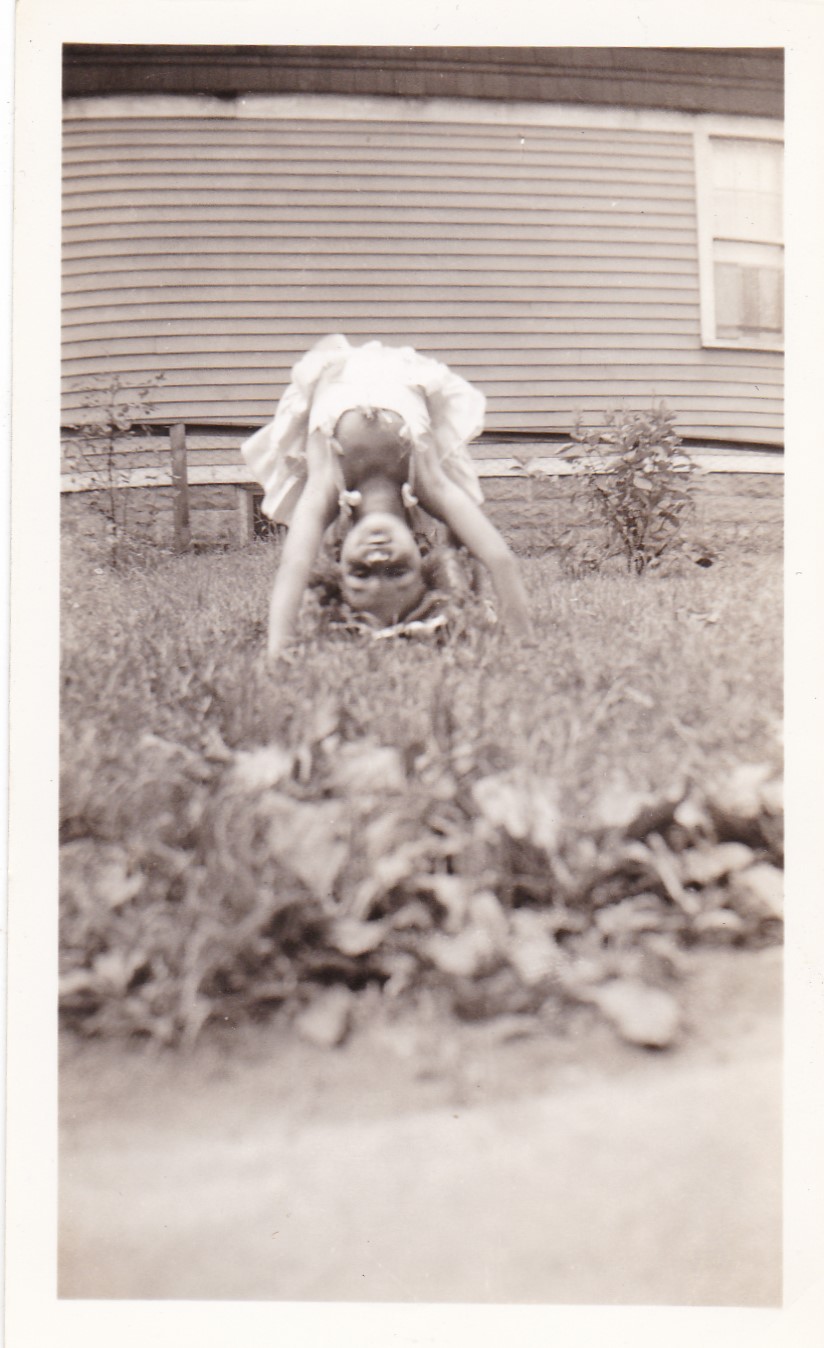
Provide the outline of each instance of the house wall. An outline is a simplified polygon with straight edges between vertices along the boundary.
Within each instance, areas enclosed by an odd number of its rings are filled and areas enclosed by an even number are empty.
[[[745,554],[779,553],[783,546],[783,477],[719,474],[700,486],[695,518],[689,529],[690,536],[722,554],[730,548]],[[587,529],[583,509],[568,477],[536,482],[515,478],[485,479],[486,511],[518,555],[543,555],[556,551],[568,530]],[[222,484],[190,487],[192,544],[197,548],[233,548],[252,541],[252,491],[244,486]],[[125,520],[127,536],[168,548],[174,547],[174,499],[170,487],[157,486],[130,489]],[[64,523],[91,537],[105,537],[105,514],[95,508],[91,492],[63,494],[62,509]]]
[[[476,460],[488,513],[518,554],[540,556],[557,548],[562,534],[585,524],[585,510],[570,466],[554,456],[555,445],[537,442],[526,455],[522,444],[501,440],[485,445]],[[693,538],[713,548],[761,552],[780,551],[783,541],[783,456],[769,452],[716,454],[706,451],[692,455],[703,471],[698,482],[695,516],[688,529]],[[249,543],[253,536],[253,499],[259,492],[239,458],[237,438],[229,434],[194,434],[187,436],[187,459],[192,543],[199,547],[231,547]],[[118,513],[130,537],[147,539],[166,548],[174,545],[174,507],[169,440],[166,436],[139,435],[121,440],[111,484],[115,489]],[[62,505],[64,522],[92,536],[104,536],[107,499],[98,491],[107,481],[105,464],[92,470],[67,447],[65,452],[74,471],[65,475]]]
[[[487,393],[489,434],[566,435],[578,416],[592,425],[614,404],[637,409],[663,398],[683,438],[755,445],[781,444],[782,357],[773,352],[701,348],[693,129],[702,119],[674,113],[451,100],[343,99],[310,96],[281,99],[93,99],[66,102],[64,141],[64,403],[67,422],[83,408],[82,386],[95,374],[119,371],[130,382],[161,371],[153,419],[199,427],[254,427],[270,417],[296,359],[316,337],[331,331],[414,346],[451,364]]]
[[[252,499],[250,492],[231,484],[193,486],[189,490],[191,533],[191,545],[196,549],[223,549],[241,546],[251,540]],[[133,544],[147,542],[158,547],[172,550],[175,545],[174,520],[174,494],[170,486],[154,485],[119,490],[115,506],[117,525],[121,539]],[[72,492],[61,495],[61,522],[63,526],[99,543],[107,538],[113,510],[107,497],[95,492]]]
[[[717,473],[703,479],[697,490],[695,515],[685,528],[685,535],[711,552],[733,549],[738,553],[779,553],[783,546],[783,476],[774,474]],[[572,538],[580,529],[582,536],[590,529],[586,509],[573,481],[567,477],[554,477],[536,481],[501,478],[484,480],[486,511],[518,555],[541,555],[555,551],[564,537]]]

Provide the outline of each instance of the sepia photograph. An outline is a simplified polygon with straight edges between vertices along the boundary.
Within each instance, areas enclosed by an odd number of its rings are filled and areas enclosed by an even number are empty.
[[[82,28],[53,45],[57,254],[45,262],[59,289],[52,402],[60,417],[42,526],[55,545],[55,817],[34,846],[53,851],[53,987],[42,997],[54,1043],[56,1165],[50,1284],[67,1317],[93,1304],[289,1307],[486,1308],[672,1308],[779,1312],[786,1288],[784,841],[785,673],[785,46],[368,43],[215,41],[86,40]]]
[[[60,1294],[67,1297],[345,1299],[777,1305],[781,1287],[780,1073],[782,878],[782,51],[769,50],[67,46],[63,47],[63,399],[60,882]]]

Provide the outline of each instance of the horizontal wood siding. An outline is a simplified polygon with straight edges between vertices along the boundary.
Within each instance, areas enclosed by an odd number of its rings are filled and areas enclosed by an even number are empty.
[[[67,105],[64,139],[64,419],[75,421],[90,377],[116,371],[135,382],[160,371],[164,382],[154,397],[155,421],[254,426],[270,416],[295,360],[318,337],[331,331],[414,346],[453,365],[488,395],[488,431],[566,435],[578,416],[593,424],[612,405],[641,408],[660,398],[670,404],[683,437],[770,444],[781,442],[781,358],[773,353],[701,349],[694,166],[690,131],[494,124],[457,112],[453,122],[260,118],[82,117]]]

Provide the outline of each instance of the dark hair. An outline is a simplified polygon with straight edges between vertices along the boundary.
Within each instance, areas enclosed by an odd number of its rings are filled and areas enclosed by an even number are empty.
[[[467,603],[477,590],[478,581],[474,562],[465,549],[433,544],[427,537],[415,536],[422,553],[422,578],[426,587],[424,595],[414,607],[403,616],[400,626],[412,624],[427,624],[442,631],[454,628]],[[343,597],[340,558],[340,539],[322,550],[309,581],[309,591],[317,611],[317,622],[325,629],[356,631],[370,631],[381,630],[369,614],[354,610]]]

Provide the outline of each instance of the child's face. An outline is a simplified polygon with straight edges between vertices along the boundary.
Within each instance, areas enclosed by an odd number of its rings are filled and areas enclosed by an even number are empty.
[[[341,557],[341,587],[344,599],[354,610],[371,614],[384,626],[394,625],[419,602],[425,591],[420,552],[410,531],[400,519],[391,514],[373,512],[364,516],[349,532],[344,542]]]

